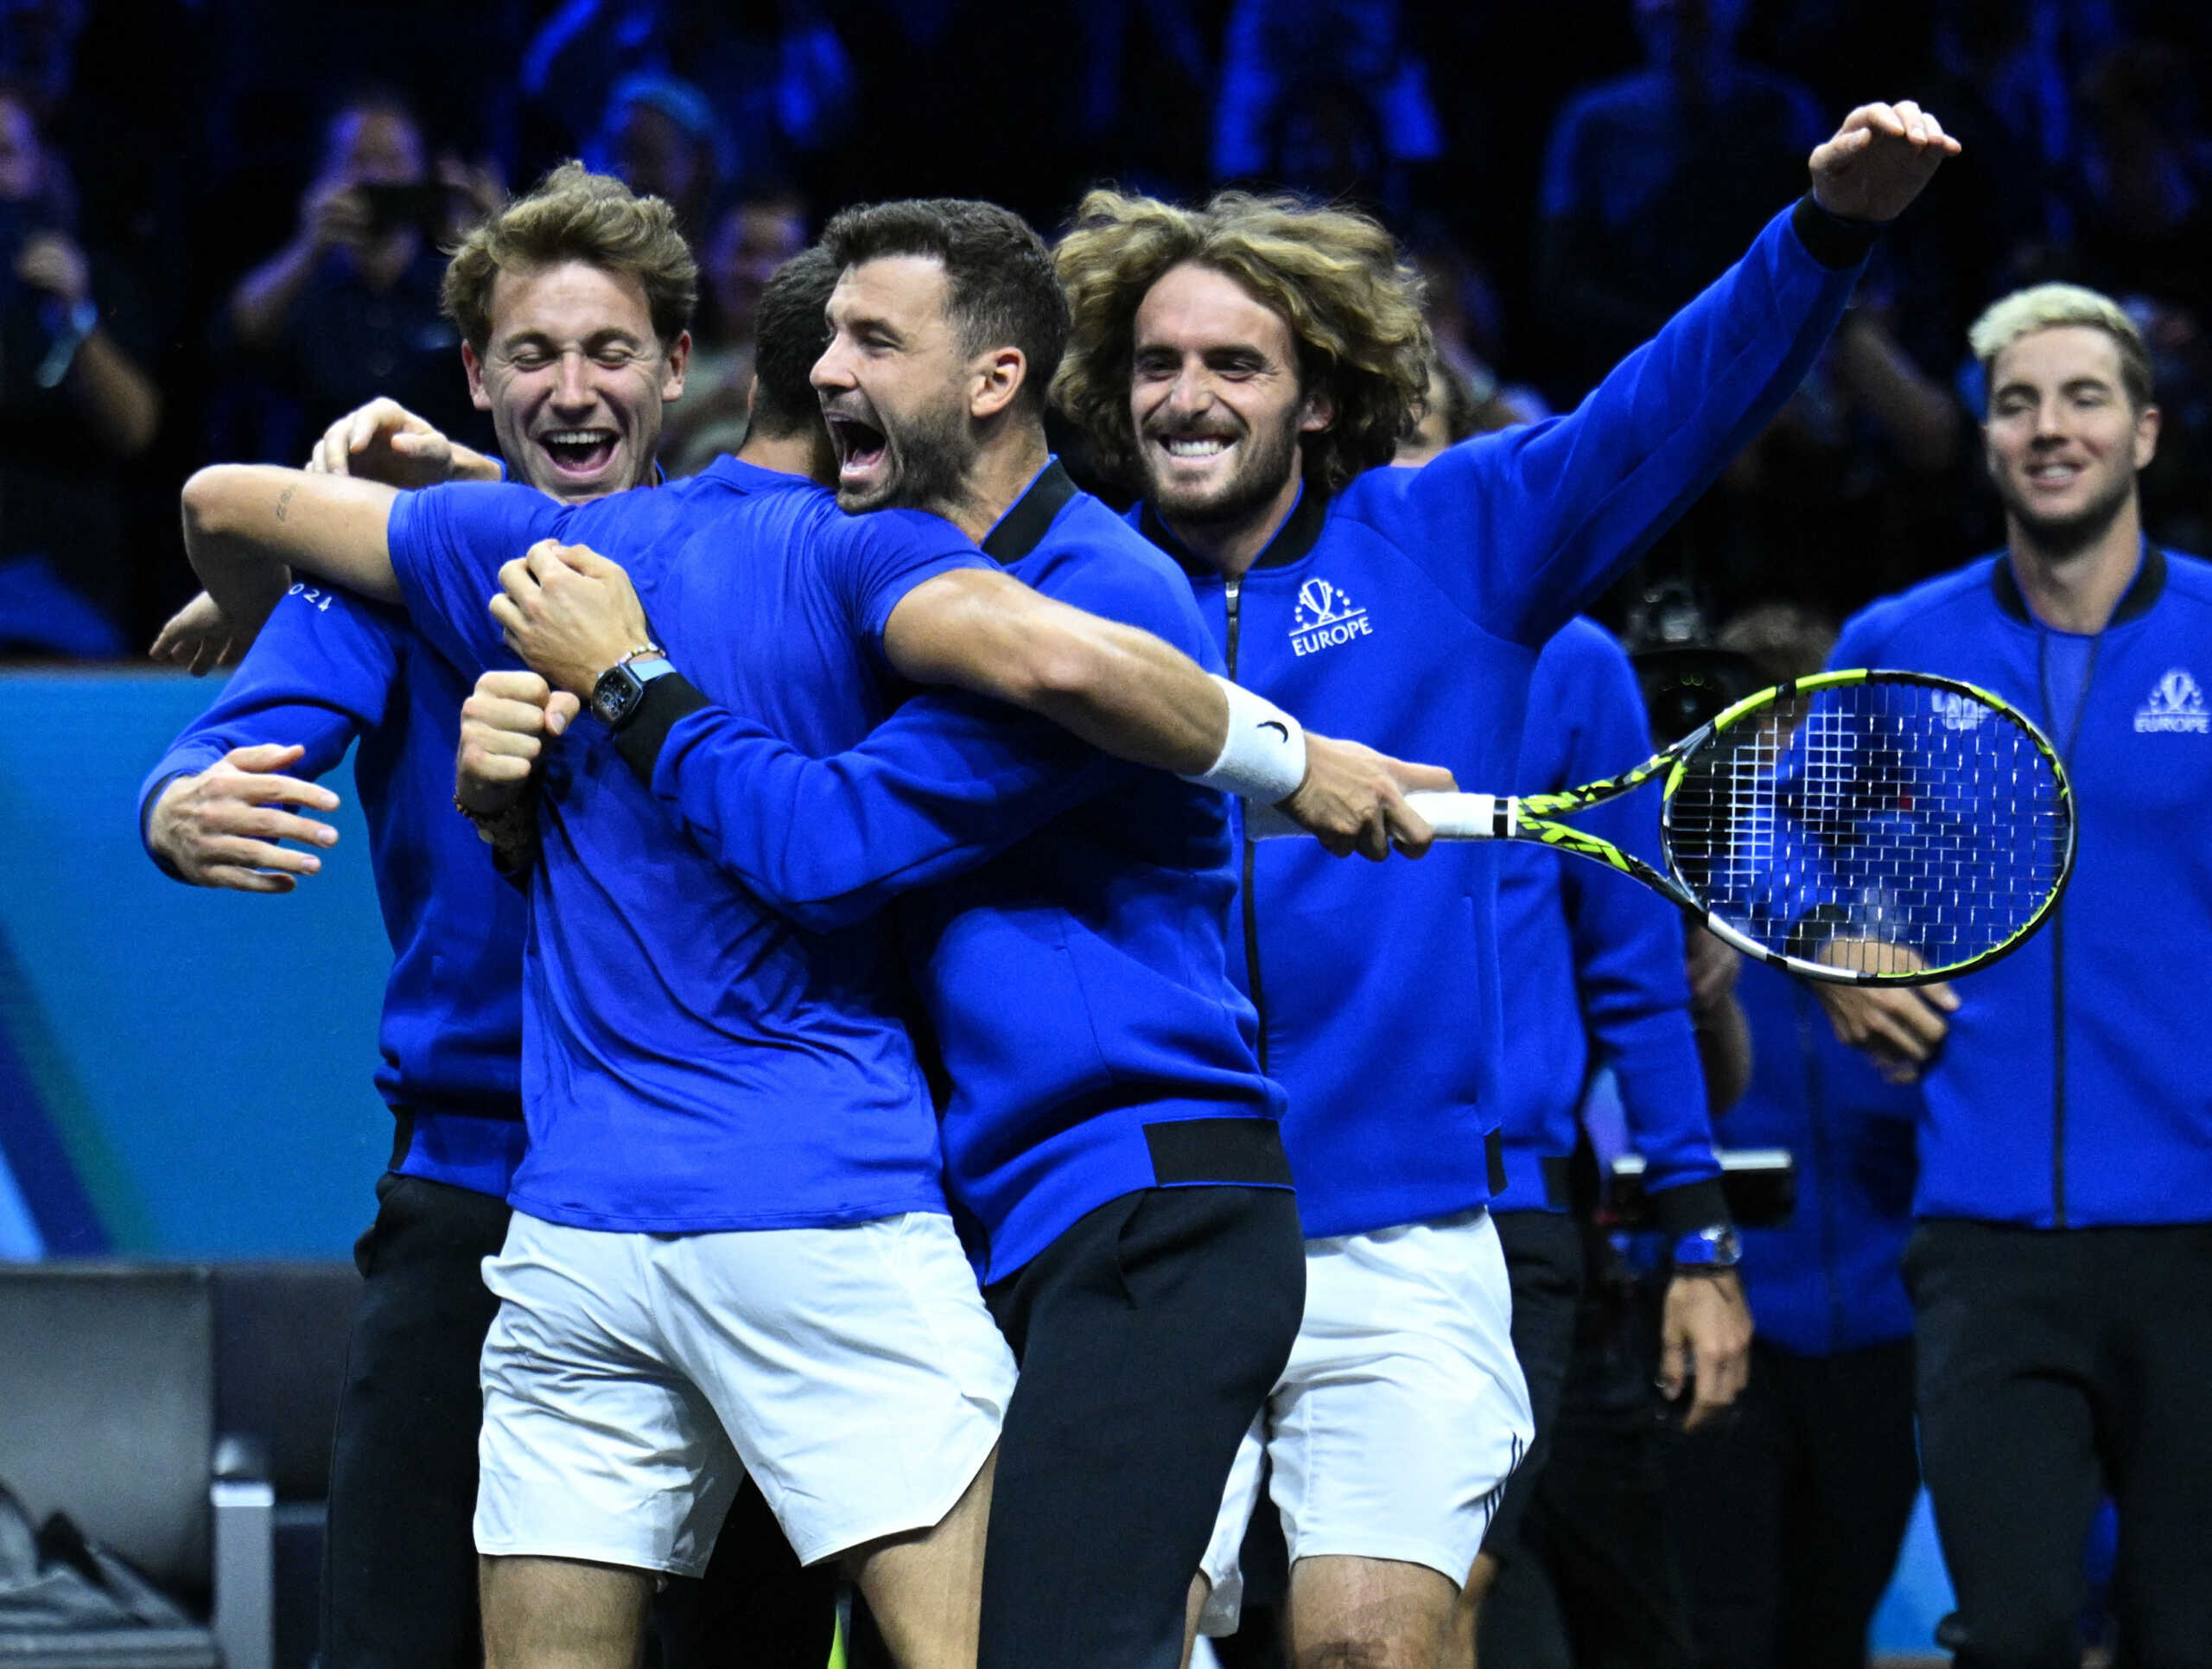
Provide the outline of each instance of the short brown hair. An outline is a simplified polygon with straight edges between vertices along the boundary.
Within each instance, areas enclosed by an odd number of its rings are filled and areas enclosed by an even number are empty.
[[[1344,208],[1316,207],[1296,196],[1223,192],[1198,210],[1103,188],[1087,194],[1058,251],[1057,264],[1072,312],[1072,334],[1052,392],[1062,410],[1092,437],[1108,467],[1131,475],[1138,455],[1129,405],[1135,316],[1146,294],[1170,269],[1191,263],[1221,271],[1284,319],[1297,343],[1301,383],[1328,391],[1336,411],[1328,429],[1303,437],[1307,470],[1330,492],[1392,458],[1398,441],[1424,414],[1432,336],[1422,311],[1423,281],[1401,257],[1391,235],[1371,217]]]
[[[471,230],[454,250],[441,286],[443,309],[479,355],[486,352],[492,330],[489,305],[500,271],[533,271],[573,260],[638,279],[645,291],[653,329],[664,353],[689,328],[698,291],[698,268],[669,204],[656,196],[639,196],[615,176],[592,173],[573,160],[552,169],[527,196],[513,200]]]
[[[948,288],[947,311],[959,331],[963,351],[969,355],[1008,344],[1020,350],[1027,364],[1020,399],[1040,416],[1067,339],[1068,311],[1049,249],[1026,220],[999,206],[970,199],[900,200],[848,208],[830,220],[822,242],[841,270],[884,258],[914,256],[937,258],[944,269]]]

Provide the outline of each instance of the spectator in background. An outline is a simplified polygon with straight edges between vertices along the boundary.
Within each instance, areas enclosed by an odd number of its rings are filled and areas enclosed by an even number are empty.
[[[327,125],[321,170],[302,198],[297,231],[283,248],[242,278],[229,299],[228,322],[238,345],[266,361],[279,387],[299,405],[298,422],[272,424],[261,440],[265,452],[290,460],[305,455],[307,426],[315,433],[348,411],[385,395],[456,437],[482,441],[483,430],[453,369],[460,339],[440,309],[439,287],[445,264],[437,244],[498,206],[500,188],[487,174],[443,158],[433,173],[419,123],[396,93],[375,91],[357,94],[340,106]]]
[[[686,398],[665,414],[660,447],[663,467],[673,477],[693,475],[742,445],[749,427],[750,392],[754,371],[756,322],[763,290],[770,276],[807,243],[804,206],[788,194],[741,198],[724,213],[705,250],[702,265],[702,299],[687,374]]]
[[[1225,29],[1216,115],[1213,164],[1217,180],[1260,179],[1380,202],[1394,195],[1383,182],[1408,165],[1434,160],[1443,154],[1443,132],[1428,89],[1427,66],[1409,48],[1398,0],[1237,0]]]
[[[1759,1328],[1738,1417],[1688,1439],[1676,1463],[1677,1557],[1688,1586],[1693,1634],[1701,1669],[1865,1669],[1869,1623],[1895,1564],[1920,1481],[1913,1426],[1911,1315],[1899,1266],[1910,1223],[1918,1089],[1885,1083],[1862,1056],[1836,1042],[1808,985],[1752,962],[1743,966],[1736,991],[1751,1033],[1751,1078],[1744,1096],[1715,1123],[1726,1147],[1786,1149],[1796,1161],[1796,1209],[1785,1226],[1745,1231],[1744,1284]],[[1719,634],[1720,647],[1746,655],[1764,684],[1812,673],[1823,666],[1835,634],[1828,621],[1789,604],[1764,604],[1738,615]]]
[[[28,95],[0,85],[0,652],[91,658],[120,654],[130,560],[121,482],[124,463],[150,445],[161,421],[162,394],[143,366],[150,344],[137,339],[137,300],[128,278],[74,237],[74,203],[65,164],[42,141]]]
[[[680,228],[696,246],[709,225],[721,186],[734,171],[734,156],[728,132],[703,93],[691,83],[658,73],[641,73],[626,78],[614,88],[585,159],[593,170],[619,176],[638,194],[659,197],[675,209]]]
[[[1649,59],[1646,67],[1585,89],[1564,105],[1548,138],[1540,206],[1539,295],[1547,302],[1566,379],[1558,393],[1578,397],[1630,350],[1643,343],[1739,252],[1778,202],[1804,189],[1804,157],[1825,131],[1810,94],[1796,82],[1740,61],[1735,48],[1745,0],[1635,0],[1635,21]]]
[[[737,136],[742,154],[722,157],[724,179],[739,171],[753,179],[792,177],[801,160],[843,137],[855,99],[855,67],[821,0],[757,0],[738,6],[723,0],[563,0],[537,29],[520,65],[520,87],[547,146],[563,155],[590,148],[592,124],[630,82],[683,78],[728,134]],[[703,221],[689,222],[695,236]]]

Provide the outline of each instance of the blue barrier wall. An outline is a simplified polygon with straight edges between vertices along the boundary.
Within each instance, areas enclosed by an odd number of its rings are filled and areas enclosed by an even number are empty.
[[[371,1188],[388,1155],[392,1122],[372,1088],[377,1016],[391,952],[374,905],[365,831],[353,801],[350,761],[328,780],[341,799],[339,839],[322,870],[289,895],[268,896],[185,887],[158,872],[137,839],[138,782],[178,730],[213,699],[220,683],[162,672],[0,673],[0,1255],[119,1254],[206,1258],[343,1255],[374,1208]]]

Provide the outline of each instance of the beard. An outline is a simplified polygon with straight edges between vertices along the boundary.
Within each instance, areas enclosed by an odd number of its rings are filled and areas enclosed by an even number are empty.
[[[1243,455],[1232,475],[1218,487],[1205,490],[1178,489],[1161,471],[1151,444],[1141,437],[1137,449],[1145,496],[1162,516],[1197,526],[1233,525],[1249,519],[1274,501],[1298,469],[1300,436],[1294,423],[1286,422],[1268,431],[1248,431],[1239,446]]]
[[[2007,477],[1998,478],[1998,494],[2009,519],[2032,548],[2049,559],[2062,560],[2075,556],[2094,545],[2109,531],[2136,492],[2136,474],[2132,468],[2118,475],[2105,492],[2077,511],[2064,516],[2044,515],[2033,508]]]
[[[838,486],[839,507],[851,513],[899,507],[938,512],[955,502],[972,452],[963,416],[957,405],[947,401],[893,423],[877,411],[885,439],[886,466],[879,481],[865,490]]]

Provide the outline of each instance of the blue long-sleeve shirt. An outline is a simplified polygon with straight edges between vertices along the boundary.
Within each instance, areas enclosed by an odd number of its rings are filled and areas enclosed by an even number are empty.
[[[1515,967],[1502,992],[1504,1053],[1498,1088],[1507,1186],[1492,1202],[1497,1210],[1548,1208],[1542,1161],[1565,1158],[1575,1146],[1577,1108],[1598,1058],[1613,1069],[1633,1143],[1647,1162],[1646,1183],[1664,1223],[1677,1233],[1726,1220],[1702,1073],[1690,1020],[1681,913],[1637,882],[1571,856],[1512,844],[1502,849],[1497,931]],[[1554,792],[1616,774],[1650,753],[1649,726],[1635,673],[1619,644],[1591,621],[1574,620],[1543,647],[1529,691],[1529,723],[1514,793]],[[1575,814],[1570,822],[1651,862],[1657,861],[1657,791],[1648,788]]]
[[[1746,256],[1621,366],[1570,416],[1466,441],[1418,469],[1376,468],[1327,500],[1311,485],[1254,567],[1233,582],[1188,555],[1149,510],[1139,512],[1146,532],[1179,557],[1234,676],[1321,730],[1451,768],[1464,788],[1494,792],[1516,778],[1529,688],[1541,646],[1682,512],[1786,400],[1827,338],[1856,281],[1872,233],[1834,221],[1808,201],[1768,225]],[[1338,865],[1308,842],[1255,842],[1246,850],[1242,971],[1262,1018],[1262,1062],[1288,1092],[1285,1133],[1309,1235],[1361,1233],[1465,1210],[1491,1197],[1485,1138],[1498,1128],[1501,976],[1517,978],[1513,949],[1497,933],[1497,855],[1478,844],[1439,850],[1416,864]]]
[[[623,749],[696,842],[758,896],[810,927],[828,929],[860,919],[901,894],[907,961],[932,1024],[950,1086],[941,1130],[949,1189],[983,1226],[988,1280],[1015,1271],[1088,1210],[1138,1188],[1225,1182],[1285,1187],[1289,1179],[1275,1132],[1281,1093],[1257,1069],[1255,1013],[1229,974],[1227,943],[1236,884],[1226,796],[1103,756],[1046,722],[952,692],[912,699],[858,747],[827,759],[810,759],[766,729],[696,698],[658,734],[643,713]],[[1151,631],[1203,662],[1217,662],[1182,578],[1162,556],[1052,464],[984,541],[983,551],[1046,596]]]
[[[142,838],[156,797],[174,776],[202,771],[239,746],[300,744],[306,753],[286,774],[314,779],[334,768],[358,737],[354,776],[367,826],[378,900],[394,953],[379,1029],[378,1089],[401,1121],[395,1169],[504,1197],[525,1145],[519,1089],[523,899],[496,876],[472,825],[451,808],[453,757],[468,683],[397,610],[365,602],[345,593],[300,583],[281,602],[213,704],[182,732],[148,776],[140,798]]]
[[[532,874],[524,966],[523,1085],[531,1144],[508,1197],[531,1215],[585,1228],[677,1233],[843,1225],[944,1206],[934,1106],[903,1019],[905,992],[887,933],[874,927],[812,935],[773,915],[696,850],[635,779],[603,724],[586,717],[542,761],[539,817],[543,859]],[[982,562],[969,542],[941,519],[900,510],[848,518],[812,483],[724,458],[699,477],[568,508],[519,486],[454,485],[399,495],[386,534],[410,616],[448,658],[467,671],[512,662],[485,608],[500,565],[547,536],[587,544],[625,565],[667,649],[712,696],[821,753],[855,743],[887,710],[894,681],[881,656],[880,633],[899,600],[932,575]]]
[[[1834,666],[1891,667],[1948,675],[1990,689],[2035,719],[2060,746],[2071,779],[2079,826],[2075,868],[2067,892],[2043,931],[2001,960],[1958,982],[1947,1038],[1925,1077],[1916,1213],[2050,1228],[2212,1221],[2212,1066],[2200,968],[2212,943],[2212,565],[2146,545],[2135,577],[2105,629],[2088,640],[2043,625],[2027,606],[2006,556],[1990,557],[1869,608],[1847,624],[1832,659]]]

